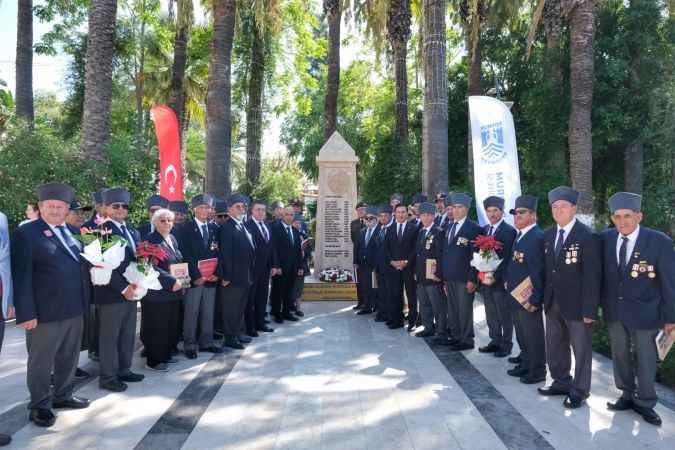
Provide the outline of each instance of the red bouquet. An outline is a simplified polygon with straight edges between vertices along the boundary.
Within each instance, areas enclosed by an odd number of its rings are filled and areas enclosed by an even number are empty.
[[[146,273],[145,268],[150,265],[155,265],[159,262],[164,261],[168,255],[166,251],[156,244],[152,244],[146,241],[137,243],[136,250],[136,254],[139,259],[138,265],[140,270],[144,273]]]
[[[483,284],[488,285],[495,284],[494,272],[502,261],[499,257],[496,252],[503,248],[503,244],[495,239],[495,236],[478,236],[471,243],[480,251],[474,254],[471,265],[479,271],[478,277]]]
[[[486,254],[486,256],[493,251],[499,250],[503,248],[503,244],[495,239],[495,235],[488,236],[478,235],[474,240],[470,242],[481,251],[479,252]]]

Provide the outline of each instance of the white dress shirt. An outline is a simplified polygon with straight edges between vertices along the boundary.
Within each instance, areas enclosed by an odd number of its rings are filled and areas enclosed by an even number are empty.
[[[576,218],[572,218],[574,219],[562,228],[564,231],[563,237],[563,241],[561,244],[561,249],[568,237],[572,229],[576,222]],[[557,227],[557,233],[555,238],[554,245],[557,243],[561,228],[558,224]]]
[[[537,225],[536,221],[535,223],[531,224],[520,230],[517,231],[520,233],[520,238],[517,238],[516,242],[518,242],[523,237],[532,229]]]
[[[634,231],[630,234],[626,236],[628,239],[626,251],[626,259],[625,263],[627,264],[630,259],[634,249],[640,230],[639,224]],[[616,247],[616,260],[618,264],[619,260],[620,249],[623,242],[622,237],[624,236],[620,233],[618,233]]]

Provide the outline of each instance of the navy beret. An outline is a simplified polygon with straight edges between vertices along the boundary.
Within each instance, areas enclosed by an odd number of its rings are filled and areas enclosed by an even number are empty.
[[[214,203],[214,199],[211,195],[207,194],[201,194],[194,196],[191,201],[191,207],[194,208],[199,206],[206,205],[211,207]]]
[[[549,205],[553,205],[556,201],[560,200],[564,200],[576,206],[579,196],[579,192],[569,187],[565,186],[559,186],[548,192],[548,197]]]
[[[444,201],[447,197],[448,196],[447,192],[446,192],[440,191],[442,192],[437,193],[435,197],[435,202],[442,201]]]
[[[361,208],[362,207],[366,207],[368,206],[365,202],[361,201],[356,204],[355,209]]]
[[[608,200],[608,205],[611,213],[613,213],[617,210],[622,209],[627,209],[639,212],[641,211],[641,206],[642,196],[638,194],[627,192],[617,192],[611,196]]]
[[[99,205],[103,203],[102,196],[103,189],[92,193],[92,199],[95,204],[99,204]]]
[[[516,198],[514,208],[510,210],[510,214],[515,214],[515,210],[519,208],[525,208],[536,212],[537,208],[538,198],[530,195],[522,195]]]
[[[107,189],[102,192],[102,197],[103,203],[108,205],[116,203],[130,204],[131,200],[131,195],[127,189],[122,187],[113,188]]]
[[[428,199],[426,195],[422,194],[417,194],[413,196],[412,204],[415,204],[427,202]]]
[[[451,204],[455,205],[456,204],[460,204],[465,206],[470,209],[472,199],[468,194],[460,192],[461,193],[456,193],[451,196]]]
[[[162,208],[167,208],[169,204],[169,200],[164,197],[156,194],[151,196],[147,199],[145,204],[147,209],[158,206]]]
[[[305,221],[304,216],[300,213],[295,213],[293,219],[294,223],[296,221],[303,222]]]
[[[247,197],[241,194],[235,193],[233,194],[232,194],[227,198],[227,202],[230,207],[234,206],[237,202],[238,203],[248,204],[247,199]]]
[[[504,207],[505,201],[503,198],[496,196],[490,196],[486,198],[485,198],[483,202],[483,205],[485,209],[486,209],[490,207],[496,207],[501,210],[503,211]]]
[[[70,185],[58,182],[50,182],[37,187],[36,192],[39,201],[54,200],[59,200],[69,204],[75,199],[75,191]]]
[[[379,208],[375,205],[368,205],[366,208],[366,215],[373,216],[377,216],[379,211]]]
[[[168,209],[174,212],[176,212],[184,214],[188,214],[188,212],[189,212],[187,203],[184,201],[170,201],[168,207]]]
[[[227,202],[226,202],[222,200],[216,200],[215,203],[215,211],[216,215],[220,215],[227,214],[228,212],[228,207]]]
[[[422,214],[435,214],[436,212],[436,208],[434,204],[429,202],[424,202],[420,204],[419,209],[419,213]]]
[[[401,202],[403,201],[403,197],[402,194],[398,193],[393,193],[390,197],[390,201],[395,199]]]
[[[379,209],[379,214],[385,213],[390,214],[392,214],[392,207],[389,205],[381,205]]]
[[[70,204],[70,210],[72,210],[91,211],[93,209],[91,206],[85,205],[81,205],[77,200],[73,200]]]

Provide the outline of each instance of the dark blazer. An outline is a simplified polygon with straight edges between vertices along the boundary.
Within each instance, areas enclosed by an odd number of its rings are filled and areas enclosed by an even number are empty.
[[[503,220],[494,232],[495,239],[503,244],[503,248],[495,252],[502,261],[499,265],[494,275],[496,282],[491,287],[498,289],[503,290],[503,277],[511,255],[513,244],[517,234],[515,228]],[[482,234],[487,235],[489,231],[489,225],[483,226]]]
[[[566,320],[580,321],[585,317],[597,320],[597,312],[599,304],[602,266],[599,238],[589,227],[577,220],[566,239],[558,257],[555,257],[555,244],[558,232],[556,226],[547,229],[544,233],[545,275],[545,291],[544,300],[547,311],[555,300],[563,316]]]
[[[385,273],[387,267],[385,251],[385,247],[386,237],[391,227],[385,227],[378,223],[378,232],[376,236],[375,248],[376,260],[375,269],[378,273],[383,274]]]
[[[427,236],[423,228],[419,230],[416,242],[416,252],[415,271],[417,283],[425,285],[434,284],[442,284],[426,278],[426,264],[428,259],[432,259],[436,260],[436,276],[440,279],[442,278],[440,270],[439,262],[442,250],[444,235],[440,228],[436,225],[432,225]]]
[[[88,306],[90,293],[89,288],[90,279],[87,267],[81,257],[78,253],[76,261],[43,219],[37,219],[18,228],[14,234],[11,246],[11,258],[14,293],[14,301],[17,323],[22,323],[34,319],[40,322],[49,322],[63,320],[82,315]],[[79,230],[67,226],[74,237],[79,234]]]
[[[452,220],[451,220],[445,213],[435,217],[434,222],[434,224],[440,228],[444,233],[448,225]]]
[[[604,280],[602,291],[602,300],[603,314],[607,321],[619,321],[633,329],[653,329],[661,327],[663,323],[675,323],[675,257],[672,240],[663,233],[640,225],[638,237],[624,273],[619,273],[616,248],[618,237],[617,229],[609,229],[602,233]],[[631,276],[635,271],[637,276]]]
[[[142,240],[146,240],[148,236],[153,232],[152,227],[150,223],[148,222],[138,227],[138,229],[137,229]]]
[[[392,272],[397,271],[390,263],[393,261],[405,260],[409,262],[407,268],[413,269],[415,260],[415,247],[418,229],[415,223],[407,222],[400,241],[397,235],[399,222],[394,222],[389,228],[386,234],[384,243],[385,251],[385,267]]]
[[[293,246],[291,244],[283,222],[279,220],[274,222],[271,228],[274,250],[278,258],[279,266],[284,274],[292,274],[296,275],[298,270],[302,267],[302,255],[301,244],[302,238],[298,231],[291,226],[293,237]]]
[[[360,219],[356,218],[350,222],[350,232],[351,242],[355,244],[359,237],[360,233],[362,229],[366,228],[365,219]],[[363,223],[360,221],[363,220]]]
[[[250,287],[253,282],[253,272],[255,260],[255,249],[251,245],[247,236],[244,225],[237,223],[233,218],[228,218],[220,229],[220,238],[219,261],[221,269],[222,280],[230,282],[233,287]]]
[[[198,262],[205,259],[218,258],[219,238],[219,227],[215,224],[211,223],[207,223],[208,235],[208,244],[205,245],[201,232],[194,218],[175,228],[175,234],[184,262],[188,263],[192,286],[194,286],[193,282],[202,277],[198,267]],[[204,285],[214,287],[218,282],[208,282]],[[216,270],[216,276],[220,276],[220,266]]]
[[[266,241],[255,221],[251,217],[245,225],[253,237],[256,246],[255,253],[255,260],[254,275],[256,279],[265,276],[269,277],[271,269],[279,266],[273,241],[272,230],[269,223],[264,223],[268,231],[268,240]]]
[[[533,285],[533,291],[528,303],[538,307],[542,305],[544,294],[544,274],[545,270],[544,257],[544,232],[536,225],[521,237],[520,241],[514,243],[511,259],[509,261],[504,274],[504,280],[507,285],[506,289],[512,301],[512,306],[517,309],[522,307],[517,301],[510,296],[510,292],[529,276]]]
[[[154,267],[159,273],[159,281],[162,286],[162,290],[150,290],[142,300],[148,302],[164,302],[180,300],[183,296],[183,290],[174,292],[173,287],[177,280],[170,275],[170,265],[185,262],[180,251],[178,242],[173,234],[168,237],[172,240],[172,244],[175,251],[166,243],[162,235],[155,231],[147,235],[146,241],[152,244],[159,245],[167,254],[167,258],[163,261],[157,263]]]
[[[443,237],[442,254],[440,262],[442,277],[444,281],[465,282],[471,281],[477,283],[477,270],[470,265],[474,251],[474,245],[471,243],[482,231],[479,225],[467,217],[459,229],[455,231],[454,239],[449,243],[449,234],[451,229],[451,225],[447,227]]]
[[[368,231],[367,227],[360,231],[360,235],[355,244],[354,261],[353,261],[355,265],[360,265],[370,270],[374,269],[377,263],[377,254],[378,244],[377,240],[380,230],[380,226],[379,224],[374,227],[370,240],[366,244],[366,236]]]
[[[128,281],[124,278],[123,274],[130,263],[136,261],[135,252],[130,248],[131,244],[127,243],[125,250],[125,258],[117,269],[112,271],[110,284],[106,286],[94,286],[94,304],[106,304],[124,302],[128,301],[123,297],[122,293],[129,285]],[[121,230],[112,222],[108,220],[99,226],[100,229],[111,230],[113,234],[126,239]],[[140,234],[127,221],[126,226],[136,245],[141,241]]]

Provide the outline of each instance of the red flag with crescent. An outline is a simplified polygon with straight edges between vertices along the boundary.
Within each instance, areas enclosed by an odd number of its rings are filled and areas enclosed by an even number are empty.
[[[160,162],[160,194],[171,201],[176,201],[183,200],[182,171],[180,145],[179,125],[175,112],[169,107],[165,105],[156,105],[151,110],[151,116],[155,126],[159,150]]]

